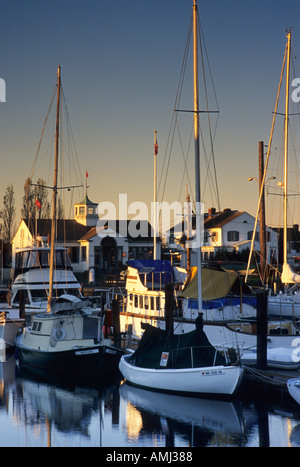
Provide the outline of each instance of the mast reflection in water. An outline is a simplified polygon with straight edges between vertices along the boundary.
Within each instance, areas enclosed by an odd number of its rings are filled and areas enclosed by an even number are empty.
[[[161,394],[130,386],[118,379],[109,381],[104,385],[88,382],[53,381],[44,375],[36,375],[16,366],[15,357],[11,357],[0,362],[0,447],[17,446],[41,447],[45,446],[68,447],[153,447],[162,448],[166,447],[187,448],[201,446],[300,446],[300,407],[291,400],[288,394],[277,394],[272,404],[265,397],[255,394],[256,401],[245,396],[233,402]]]

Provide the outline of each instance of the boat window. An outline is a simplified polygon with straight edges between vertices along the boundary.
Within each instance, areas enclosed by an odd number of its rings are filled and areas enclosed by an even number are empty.
[[[133,299],[133,294],[130,294],[129,297],[129,303],[132,307]]]
[[[138,308],[138,297],[136,294],[134,297],[134,307],[137,308]]]
[[[149,298],[150,297],[146,296],[144,298],[144,307],[147,311],[149,308]]]
[[[80,290],[77,288],[72,288],[68,289],[68,287],[65,292],[62,288],[61,290],[63,291],[60,294],[60,295],[64,293],[66,293],[73,296],[78,297],[80,297],[81,293],[80,295]]]
[[[41,289],[37,290],[31,290],[31,295],[33,303],[34,302],[38,302],[43,301],[47,299],[47,293],[45,289]]]
[[[25,269],[27,266],[29,255],[29,251],[24,251],[16,253],[15,264],[15,269],[19,270],[21,269]]]
[[[41,331],[42,323],[43,322],[36,322],[36,320],[33,324],[32,329],[34,331],[40,332]]]
[[[38,251],[34,250],[35,251],[30,251],[30,255],[28,261],[27,267],[30,268],[36,268],[40,266],[39,257]]]
[[[41,266],[44,267],[49,267],[50,263],[50,251],[48,250],[46,251],[42,251],[40,252],[40,256]]]
[[[154,297],[151,296],[150,299],[150,304],[151,310],[154,310],[155,309],[154,302]]]
[[[92,318],[84,316],[83,319],[83,339],[97,339],[98,337],[99,330],[98,329],[98,320],[96,320]]]
[[[156,297],[156,309],[159,310],[160,310],[160,297],[158,297],[160,296]]]
[[[27,264],[29,256],[29,251],[24,251],[22,257],[23,255],[22,260],[22,267],[25,268],[27,267]]]
[[[55,296],[57,298],[66,293],[65,289],[61,288],[57,288],[53,289],[53,296]]]
[[[58,268],[62,268],[64,267],[63,260],[61,252],[62,253],[59,249],[59,251],[56,251],[55,256],[55,267]]]
[[[142,308],[143,308],[143,296],[139,296],[139,307]]]
[[[21,291],[24,295],[25,304],[29,304],[29,301],[28,294],[27,290],[18,290],[18,291],[15,297],[12,302],[13,305],[17,305],[20,303]]]

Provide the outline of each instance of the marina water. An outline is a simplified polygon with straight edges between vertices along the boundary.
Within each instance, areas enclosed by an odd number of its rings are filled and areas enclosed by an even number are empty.
[[[270,396],[263,387],[251,391],[243,390],[235,402],[162,394],[133,387],[126,384],[119,377],[104,384],[90,382],[66,381],[58,381],[55,376],[51,379],[49,375],[33,374],[17,366],[15,357],[11,356],[1,363],[0,447],[95,447],[112,448],[128,448],[132,449],[145,448],[162,448],[183,449],[197,447],[257,447],[261,446],[280,447],[300,446],[300,408],[286,392],[277,392]]]

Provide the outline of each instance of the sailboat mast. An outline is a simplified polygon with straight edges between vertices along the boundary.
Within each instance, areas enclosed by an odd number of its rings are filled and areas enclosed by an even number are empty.
[[[157,155],[158,151],[157,136],[157,132],[155,129],[154,134],[154,227],[154,233],[153,242],[154,240],[153,249],[153,259],[156,260],[157,258],[157,239],[156,235],[157,227],[157,205],[156,207],[157,201],[157,186],[156,188],[157,182]]]
[[[291,29],[287,35],[287,54],[286,77],[286,89],[285,112],[285,122],[284,145],[284,239],[283,237],[284,243],[283,247],[284,254],[283,263],[287,265],[287,201],[288,193],[287,195],[288,172],[288,135],[289,113],[289,92],[290,70],[290,60],[291,38]]]
[[[195,187],[196,209],[196,233],[197,243],[196,247],[197,255],[197,275],[198,297],[198,309],[200,313],[202,309],[202,291],[201,268],[201,237],[200,233],[201,225],[201,208],[200,204],[201,200],[200,185],[200,157],[199,134],[199,93],[198,70],[198,15],[197,0],[194,0],[193,5],[193,52],[194,60],[193,64],[194,74],[194,133],[195,155]]]
[[[62,67],[58,66],[57,77],[57,99],[56,122],[55,149],[55,161],[54,170],[53,193],[52,218],[51,231],[51,239],[50,262],[49,285],[49,290],[47,308],[47,312],[51,312],[51,304],[53,293],[54,260],[55,247],[56,227],[56,215],[57,193],[57,186],[58,164],[58,159],[59,137],[59,127],[60,105],[60,100],[61,78],[61,68]]]

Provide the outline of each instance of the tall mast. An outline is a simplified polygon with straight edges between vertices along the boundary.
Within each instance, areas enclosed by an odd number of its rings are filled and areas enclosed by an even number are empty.
[[[195,185],[196,207],[196,233],[197,243],[196,247],[197,255],[197,275],[198,297],[198,309],[200,314],[202,307],[202,291],[201,268],[201,233],[200,235],[201,223],[200,219],[201,213],[201,208],[200,203],[201,199],[200,188],[200,159],[199,136],[199,102],[198,63],[198,15],[197,0],[194,0],[193,7],[193,38],[194,72],[194,133],[195,155]]]
[[[284,243],[283,247],[284,253],[283,264],[287,264],[287,201],[288,193],[287,195],[288,172],[288,135],[289,113],[289,97],[290,65],[290,60],[291,38],[291,29],[287,35],[287,54],[286,77],[286,89],[285,112],[285,122],[284,145],[284,239],[283,237]]]
[[[154,233],[153,242],[154,240],[153,247],[153,259],[156,260],[157,258],[157,239],[156,235],[157,227],[157,210],[156,206],[157,200],[157,190],[156,186],[157,172],[157,155],[158,151],[157,136],[157,132],[155,129],[154,134],[154,227]]]
[[[61,68],[62,67],[58,66],[57,77],[57,99],[56,122],[55,149],[55,161],[54,170],[53,193],[52,220],[51,229],[51,244],[50,257],[49,290],[47,308],[47,312],[51,312],[51,304],[53,292],[54,261],[55,246],[56,228],[56,215],[57,193],[57,185],[58,163],[59,134],[60,100],[61,80]]]

